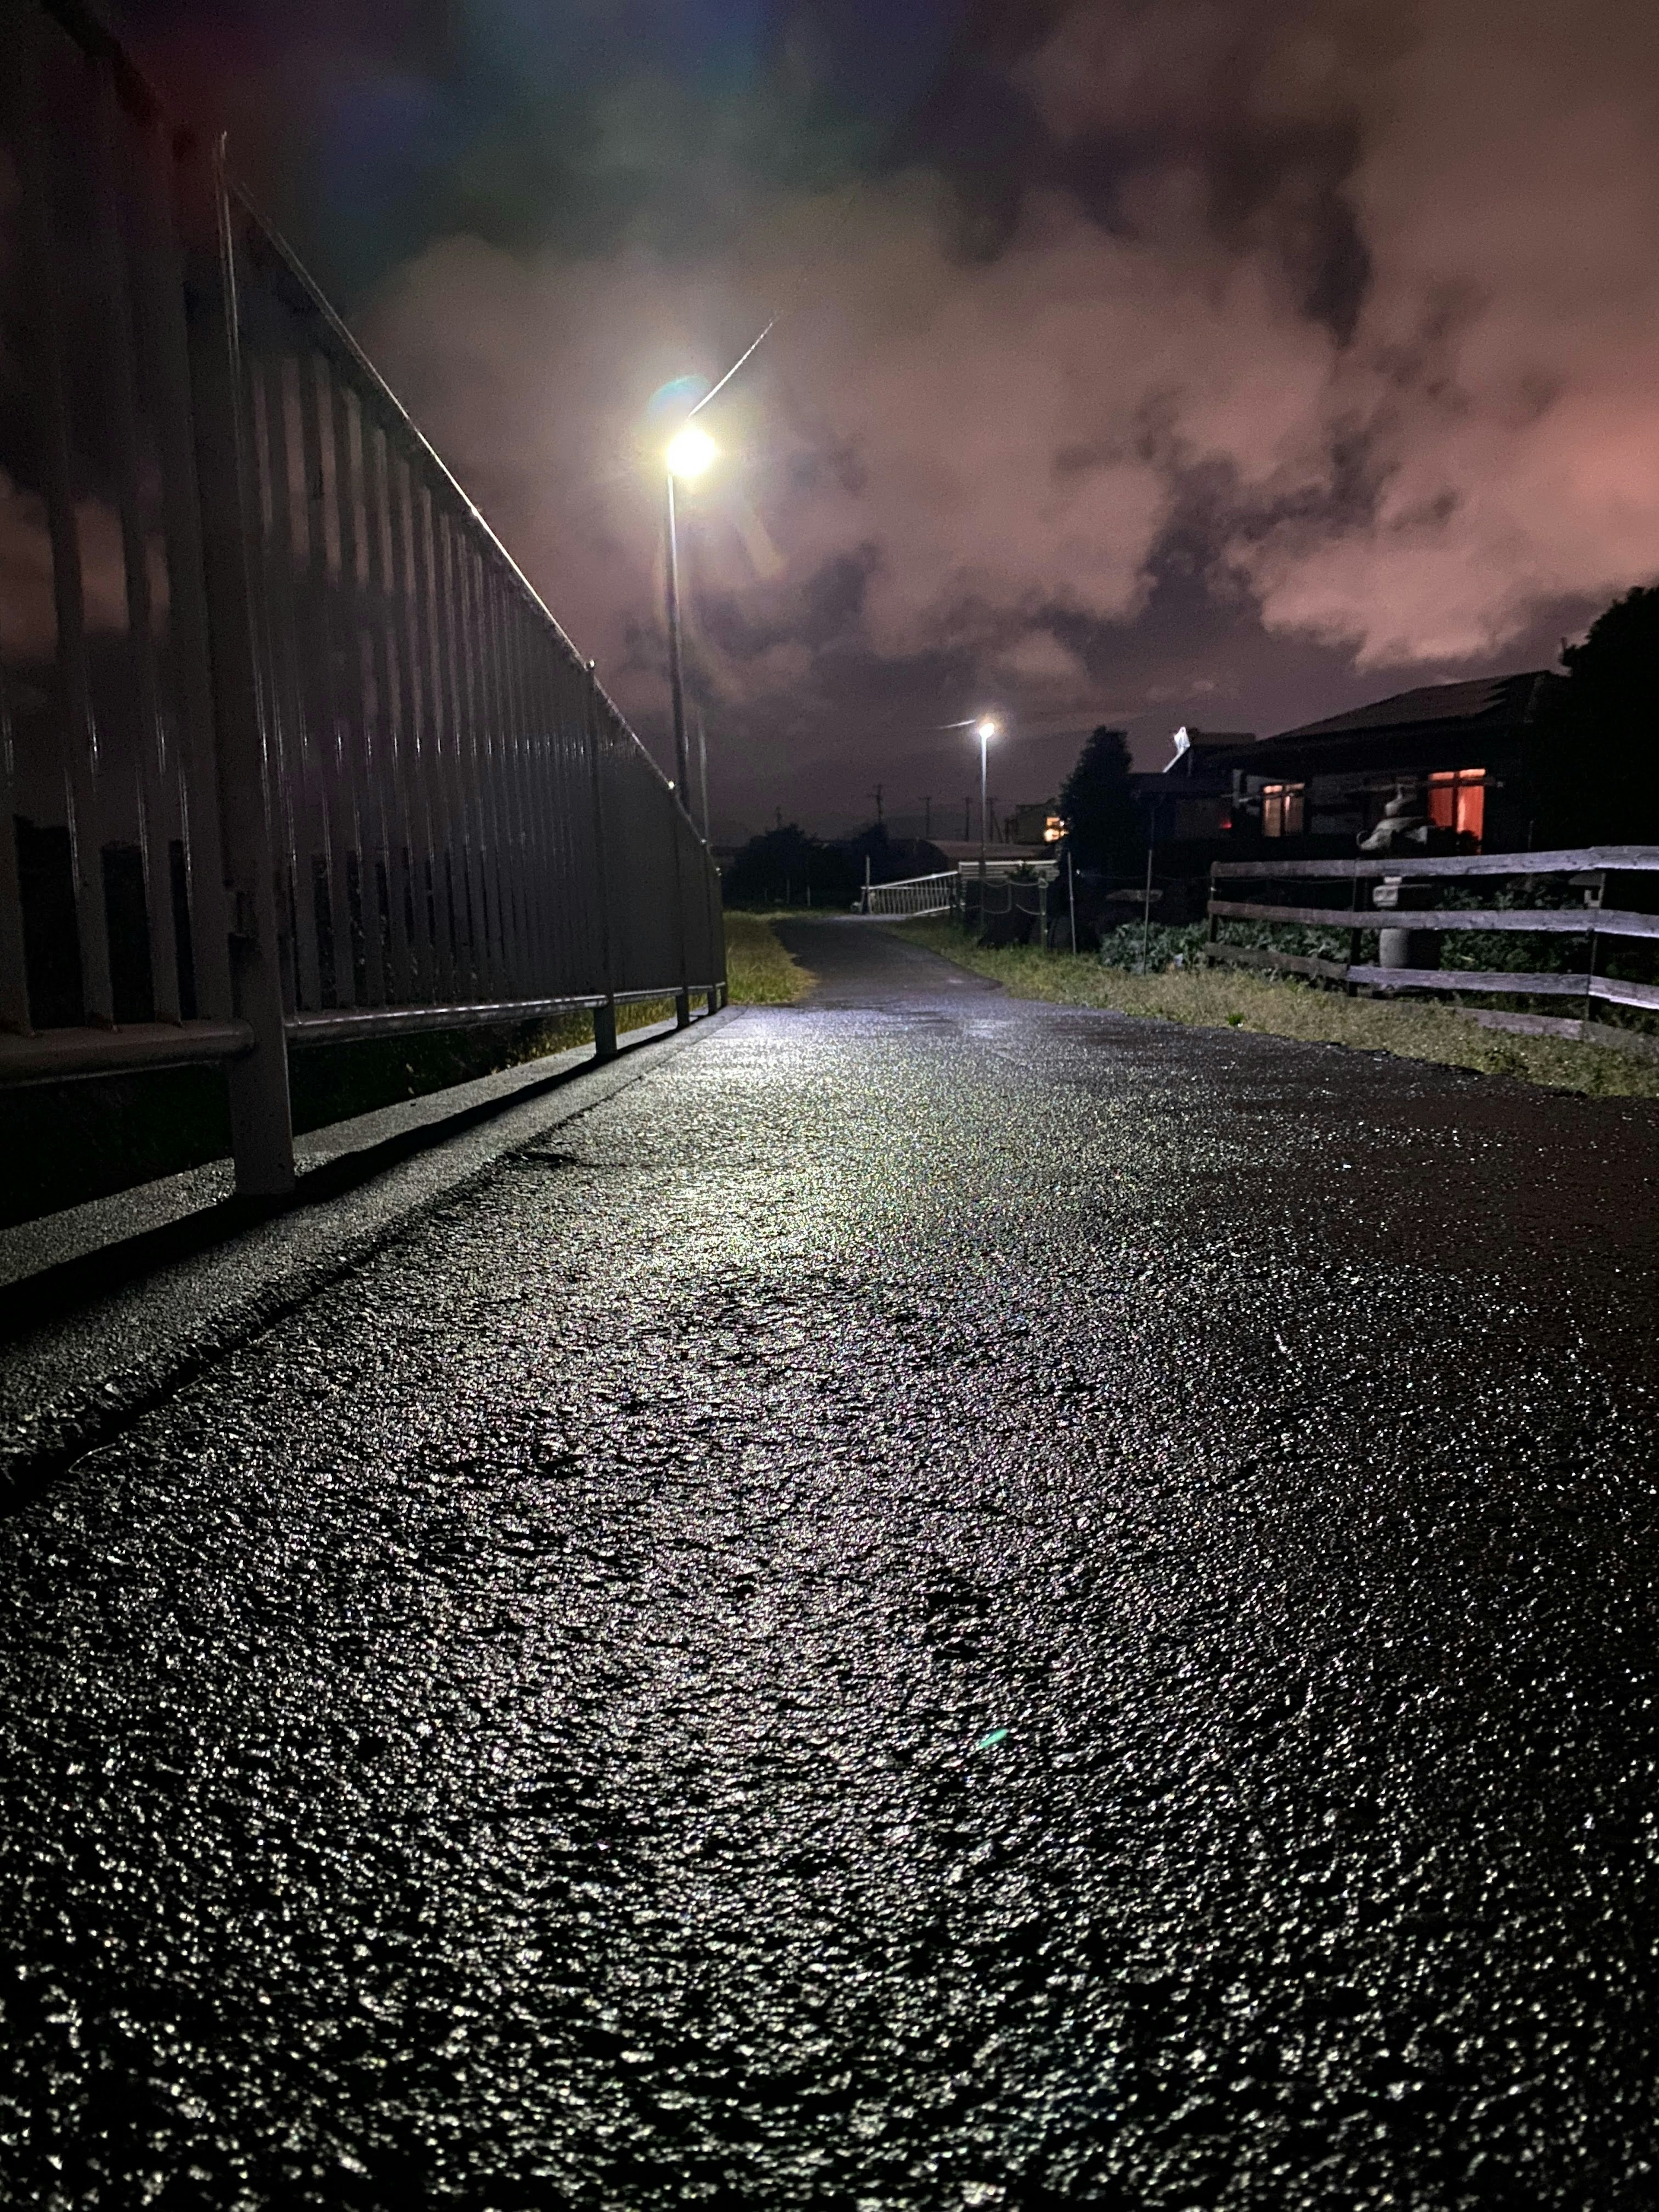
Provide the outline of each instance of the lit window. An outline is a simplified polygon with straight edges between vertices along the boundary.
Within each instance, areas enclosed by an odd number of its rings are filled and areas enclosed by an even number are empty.
[[[1052,843],[1060,842],[1065,836],[1066,824],[1063,817],[1051,815],[1047,817],[1043,835],[1044,842]]]
[[[1435,772],[1429,776],[1428,811],[1431,825],[1468,835],[1479,842],[1483,834],[1486,771],[1480,768]]]
[[[1301,783],[1269,783],[1264,785],[1262,824],[1264,836],[1273,837],[1300,835],[1304,831],[1305,786]]]

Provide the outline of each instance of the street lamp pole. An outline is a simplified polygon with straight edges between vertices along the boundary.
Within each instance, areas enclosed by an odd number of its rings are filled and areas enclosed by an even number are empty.
[[[986,908],[988,813],[988,751],[989,740],[996,732],[996,723],[989,718],[981,719],[975,726],[981,753],[981,818],[978,871],[980,927],[983,931]]]
[[[692,813],[692,795],[684,697],[681,603],[677,525],[676,478],[694,483],[718,456],[714,441],[696,422],[687,422],[670,442],[665,453],[665,589],[672,708],[678,793],[689,817]],[[703,834],[707,839],[706,805]]]
[[[678,790],[682,805],[690,811],[691,797],[685,720],[674,465],[671,458],[665,474],[666,611],[668,632],[672,713]]]

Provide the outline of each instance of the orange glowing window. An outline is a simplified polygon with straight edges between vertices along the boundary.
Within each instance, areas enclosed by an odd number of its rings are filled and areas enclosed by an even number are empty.
[[[1434,772],[1429,776],[1429,818],[1431,825],[1468,835],[1479,842],[1483,834],[1486,773],[1484,768]]]
[[[1267,838],[1300,835],[1304,826],[1305,786],[1301,783],[1267,783],[1262,789],[1262,833]]]

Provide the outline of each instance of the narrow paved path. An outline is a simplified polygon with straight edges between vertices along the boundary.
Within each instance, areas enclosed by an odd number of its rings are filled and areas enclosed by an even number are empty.
[[[1659,1692],[1653,1412],[1659,1115],[1403,1062],[1020,1004],[850,922],[795,933],[825,984],[807,1008],[744,1013],[417,1220],[395,1244],[154,1412],[1,1525],[0,2002],[15,2065],[0,2074],[0,2197],[44,2207],[953,2208],[1650,2207],[1654,2203]]]

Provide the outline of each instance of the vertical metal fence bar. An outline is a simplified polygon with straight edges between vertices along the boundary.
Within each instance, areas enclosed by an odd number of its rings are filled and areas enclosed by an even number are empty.
[[[453,858],[451,873],[464,997],[483,998],[489,989],[476,832],[468,800],[470,757],[465,741],[466,706],[464,688],[453,531],[446,500],[434,491],[429,497],[438,659],[444,708],[443,763]]]
[[[137,718],[141,864],[155,1018],[172,1023],[180,1018],[180,994],[168,855],[176,810],[170,793],[143,501],[136,325],[127,276],[128,240],[121,211],[132,198],[128,179],[131,140],[118,102],[112,69],[105,61],[97,64],[96,248],[106,306],[106,370],[117,471],[127,618],[128,656]]]
[[[481,715],[469,542],[465,519],[448,506],[445,514],[445,538],[450,588],[451,637],[457,697],[455,747],[471,860],[469,881],[477,900],[475,957],[479,966],[479,996],[493,1000],[501,995],[501,929],[495,882],[495,855],[491,852],[482,799]]]
[[[84,1017],[95,1024],[112,1024],[113,1007],[98,785],[97,742],[87,659],[84,597],[71,463],[63,319],[51,200],[53,155],[46,120],[48,70],[43,46],[49,29],[45,18],[31,9],[13,59],[21,92],[21,264],[28,295],[33,359],[27,381],[34,394],[52,562],[58,696],[64,722],[64,781]]]
[[[323,848],[313,875],[319,932],[326,949],[324,1003],[349,1009],[357,1004],[346,858],[352,833],[343,778],[341,690],[344,673],[330,572],[338,541],[331,531],[333,488],[331,405],[325,407],[319,382],[329,374],[326,364],[307,349],[300,353],[299,398],[307,498],[307,545],[306,663],[310,673],[310,727],[321,799]]]
[[[526,609],[526,650],[532,669],[538,706],[540,736],[535,763],[535,791],[542,864],[550,882],[549,960],[561,989],[608,989],[599,977],[598,960],[583,957],[582,927],[592,921],[580,883],[570,884],[562,897],[552,896],[562,840],[569,825],[573,717],[579,732],[586,701],[586,676],[558,635],[550,630],[535,608]],[[583,820],[586,811],[586,760],[583,754]]]
[[[544,717],[527,659],[525,610],[514,581],[508,580],[499,595],[498,640],[509,708],[509,772],[507,799],[526,926],[524,973],[530,996],[555,996],[556,968],[550,937],[550,877],[535,787],[536,749],[543,743]]]
[[[184,266],[179,226],[189,198],[187,154],[152,119],[140,153],[141,216],[147,247],[139,258],[143,324],[153,369],[167,573],[167,653],[180,721],[179,786],[185,912],[196,1012],[210,1019],[228,1019],[233,1012],[228,914],[218,805],[216,756],[200,496],[196,464]]]
[[[340,569],[337,599],[342,648],[340,702],[343,709],[341,729],[356,861],[354,908],[362,974],[360,1004],[385,1006],[386,994],[377,848],[380,845],[371,691],[363,609],[362,567],[364,551],[360,475],[355,437],[355,397],[337,364],[331,361],[331,415],[334,434],[336,507],[339,533]]]
[[[442,763],[450,854],[448,876],[456,938],[458,971],[461,998],[482,998],[485,994],[478,917],[479,895],[474,882],[476,852],[466,802],[465,758],[462,737],[463,709],[452,540],[444,501],[434,490],[428,493],[434,611],[434,635],[442,700]]]
[[[0,664],[0,1028],[27,1035],[33,1034],[29,999],[15,823],[15,744],[9,685],[3,665]]]
[[[465,532],[469,598],[468,646],[473,670],[475,702],[478,717],[475,730],[480,809],[491,858],[490,880],[495,894],[499,958],[497,996],[513,996],[518,990],[518,945],[520,920],[514,888],[501,784],[501,706],[493,648],[493,581],[471,528]]]
[[[302,936],[308,899],[304,861],[304,735],[295,648],[293,597],[292,499],[289,477],[283,357],[267,351],[254,356],[250,347],[246,374],[250,445],[260,461],[261,488],[258,603],[264,637],[268,757],[273,765],[272,831],[280,850],[279,886],[288,958],[286,984],[290,1012],[306,1002],[307,981]]]
[[[567,903],[563,956],[568,973],[590,978],[600,970],[601,953],[596,899],[598,883],[592,818],[587,672],[562,635],[550,639],[549,664],[555,734],[551,771],[559,869],[570,890]]]
[[[416,728],[416,781],[423,854],[416,885],[422,902],[421,933],[427,994],[430,1002],[455,1002],[456,988],[453,949],[447,927],[443,873],[447,822],[438,750],[441,732],[441,714],[434,665],[434,648],[428,549],[423,529],[422,500],[416,460],[400,453],[395,480],[396,548],[402,586],[400,633],[408,660]]]
[[[413,905],[410,879],[410,838],[405,804],[407,776],[399,742],[402,702],[397,688],[387,571],[386,519],[386,453],[380,425],[368,399],[360,402],[363,512],[367,555],[367,594],[372,678],[376,698],[378,815],[383,851],[391,988],[397,1001],[407,1004],[414,991],[410,922]]]
[[[473,995],[473,961],[465,861],[465,834],[456,789],[456,690],[449,646],[449,606],[445,597],[445,542],[442,538],[442,514],[428,483],[416,486],[416,519],[420,526],[416,541],[416,562],[425,568],[425,618],[435,706],[434,776],[442,813],[442,915],[453,981],[452,1003]]]
[[[605,1008],[596,1011],[594,1019],[596,1057],[612,1058],[617,1052],[616,972],[609,894],[611,873],[607,865],[605,766],[597,688],[593,679],[593,664],[589,662],[582,675],[582,726],[590,790],[592,849],[595,861],[600,978],[605,998]]]
[[[407,460],[394,428],[388,428],[386,440],[384,488],[389,546],[387,583],[391,650],[396,670],[400,720],[399,766],[404,786],[403,817],[410,842],[406,882],[411,912],[411,992],[428,1004],[435,1001],[438,989],[434,902],[431,880],[433,832],[428,754],[430,738],[428,699],[422,682],[421,656],[411,636],[412,603]]]
[[[538,787],[538,754],[544,754],[550,738],[545,702],[537,682],[528,611],[515,579],[507,579],[502,597],[503,649],[510,696],[514,702],[513,805],[520,824],[519,848],[528,928],[529,969],[534,988],[539,995],[558,995],[563,980],[556,939],[556,883]]]
[[[322,1003],[315,878],[312,855],[315,746],[308,721],[301,662],[303,628],[295,586],[304,570],[296,538],[296,523],[303,520],[303,478],[296,502],[295,432],[297,426],[297,394],[291,389],[293,358],[284,350],[268,356],[263,365],[263,415],[270,501],[265,581],[273,657],[270,677],[276,703],[283,786],[283,815],[294,936],[293,962],[295,1006],[316,1010]]]
[[[262,708],[252,608],[249,535],[253,511],[242,422],[242,380],[232,213],[220,161],[200,159],[192,166],[198,262],[192,332],[192,380],[212,665],[222,848],[234,923],[233,980],[237,1012],[253,1030],[254,1049],[229,1065],[228,1085],[238,1190],[245,1194],[280,1195],[293,1189],[295,1171]]]
[[[495,859],[495,874],[501,927],[501,974],[503,996],[530,996],[521,875],[517,862],[517,829],[508,801],[509,706],[504,685],[501,655],[499,580],[469,534],[470,567],[473,587],[472,640],[477,659],[481,720],[479,729],[483,812]]]
[[[559,893],[569,894],[555,872],[549,838],[550,823],[544,809],[545,784],[543,769],[553,737],[547,696],[540,681],[531,612],[514,578],[508,580],[503,599],[503,641],[517,735],[513,804],[521,826],[520,848],[530,937],[531,970],[537,995],[558,996],[566,987],[558,937]]]

